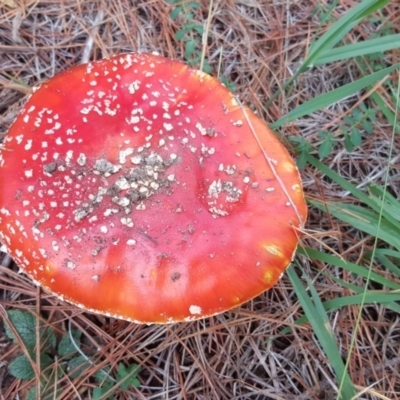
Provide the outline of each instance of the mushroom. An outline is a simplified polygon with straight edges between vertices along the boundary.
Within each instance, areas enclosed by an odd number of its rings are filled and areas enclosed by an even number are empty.
[[[216,79],[176,61],[152,54],[125,54],[72,68],[43,83],[30,97],[5,138],[0,156],[0,240],[19,267],[38,284],[62,299],[93,312],[141,323],[165,323],[198,319],[226,311],[248,301],[274,285],[293,258],[298,241],[298,231],[304,224],[307,212],[298,171],[286,149],[267,126],[250,109],[238,104],[234,96]]]

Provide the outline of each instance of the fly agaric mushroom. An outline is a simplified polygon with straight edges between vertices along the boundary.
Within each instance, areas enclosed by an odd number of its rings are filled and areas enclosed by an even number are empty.
[[[232,94],[214,78],[175,61],[151,54],[127,54],[74,67],[43,83],[31,96],[5,138],[0,158],[0,239],[16,262],[34,281],[60,298],[91,311],[136,322],[161,323],[192,320],[220,313],[246,302],[274,285],[292,259],[298,242],[297,228],[301,228],[306,218],[306,209],[298,171],[288,152],[267,126],[248,109],[238,104]]]

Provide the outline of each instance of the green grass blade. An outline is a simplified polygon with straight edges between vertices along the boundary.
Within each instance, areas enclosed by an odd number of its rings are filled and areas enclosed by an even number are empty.
[[[314,64],[324,52],[328,51],[334,47],[337,43],[341,41],[346,34],[362,19],[385,6],[389,3],[389,0],[365,0],[350,10],[340,19],[331,26],[321,38],[312,45],[308,56],[304,63],[308,66],[313,66]]]
[[[375,257],[387,270],[391,272],[395,275],[400,278],[400,252],[396,252],[395,250],[387,249],[375,249]],[[372,255],[372,251],[366,253],[365,256],[367,259],[371,259]],[[396,265],[395,260],[397,263]]]
[[[384,100],[379,92],[375,91],[370,96],[372,100],[376,103],[376,109],[380,110],[386,118],[394,128],[397,133],[400,134],[400,125],[398,122],[395,114],[390,107],[386,104],[386,100]],[[360,69],[363,73],[365,75],[369,73],[369,69],[362,59],[357,59],[357,63]],[[394,98],[392,102],[396,102]]]
[[[389,0],[365,0],[348,11],[342,18],[337,21],[317,40],[311,45],[308,55],[297,71],[293,75],[293,76],[284,83],[282,90],[284,90],[292,84],[296,80],[298,76],[310,67],[312,67],[314,62],[317,60],[321,53],[330,50],[362,19],[385,6],[389,3]],[[282,91],[276,91],[266,103],[265,107],[269,107],[279,95]],[[333,3],[328,13],[329,15],[335,7]]]
[[[345,222],[357,229],[379,239],[383,240],[390,245],[395,247],[400,252],[400,227],[393,224],[384,218],[380,218],[378,214],[364,208],[356,205],[337,202],[328,202],[310,201],[311,204],[320,210],[329,212],[332,215],[340,220]]]
[[[400,48],[400,34],[394,34],[382,37],[371,39],[350,44],[331,49],[325,50],[321,53],[319,57],[315,60],[314,65],[320,65],[359,56],[363,56],[371,54],[383,52],[394,49]]]
[[[305,256],[315,260],[321,261],[327,264],[333,265],[337,267],[345,270],[351,273],[364,278],[368,278],[373,281],[387,288],[394,290],[400,290],[400,285],[390,280],[383,277],[377,273],[372,271],[369,273],[367,268],[341,259],[339,257],[332,255],[310,248],[305,248],[299,246],[297,250],[297,254]]]
[[[376,257],[382,264],[386,269],[394,274],[398,277],[400,277],[400,268],[393,263],[389,258],[384,255],[380,254],[381,255],[376,255]]]
[[[306,277],[312,298],[311,300],[294,270],[291,266],[288,270],[288,275],[290,279],[302,307],[325,353],[326,354],[338,380],[343,379],[344,381],[340,395],[342,399],[351,399],[356,393],[355,389],[347,372],[344,365],[332,331],[330,326],[328,317],[315,289],[310,280]]]
[[[371,74],[360,79],[328,92],[309,100],[287,114],[271,125],[271,129],[275,129],[283,125],[328,106],[341,100],[377,82],[395,70],[400,67],[400,62],[394,65]]]
[[[367,195],[362,191],[353,186],[351,183],[342,177],[330,168],[321,162],[311,155],[307,154],[306,157],[307,162],[309,163],[342,187],[344,189],[349,192],[354,196],[377,212],[380,212],[380,208],[376,208],[375,202],[370,199],[368,195]]]
[[[328,300],[323,302],[323,305],[326,312],[333,312],[347,306],[359,306],[362,304],[363,306],[374,305],[378,304],[397,313],[400,313],[400,305],[396,303],[400,301],[400,293],[387,292],[381,291],[367,291],[363,296],[364,288],[351,284],[335,277],[331,276],[331,278],[341,286],[354,291],[357,295],[345,296]],[[299,325],[303,325],[309,321],[306,315],[304,315],[294,321],[294,324]],[[277,336],[291,334],[292,328],[289,326],[280,331]],[[365,296],[365,302],[362,301]],[[272,341],[275,338],[271,338]]]
[[[335,299],[328,300],[324,302],[324,308],[327,310],[332,311],[340,309],[346,306],[357,305],[362,305],[364,306],[378,304],[384,305],[384,306],[392,304],[396,306],[399,311],[400,307],[394,303],[400,301],[400,293],[396,293],[377,291],[370,291],[366,292],[365,296],[361,293],[364,289],[360,287],[360,293],[356,295],[350,296],[346,296]]]
[[[368,188],[370,194],[370,198],[380,207],[383,198],[385,199],[384,210],[389,216],[390,220],[395,220],[400,223],[400,202],[396,198],[386,191],[383,187],[376,185],[370,185]]]

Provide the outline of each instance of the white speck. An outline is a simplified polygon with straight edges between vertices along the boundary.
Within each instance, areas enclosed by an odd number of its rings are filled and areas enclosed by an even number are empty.
[[[136,124],[140,122],[140,117],[136,115],[133,115],[135,116],[131,116],[128,120],[128,118],[126,118],[126,122],[129,124]]]
[[[136,244],[136,240],[134,239],[130,239],[127,241],[127,245],[132,246]]]
[[[202,311],[201,307],[200,307],[196,305],[191,305],[189,308],[189,310],[190,314],[195,315],[195,314],[198,315],[202,313]]]
[[[16,136],[15,139],[16,139],[18,144],[21,144],[23,139],[23,135],[18,135],[20,136]]]
[[[105,234],[108,232],[108,228],[105,226],[101,226],[100,231]]]
[[[90,105],[90,106],[82,108],[80,111],[80,113],[85,114],[85,115],[89,114],[90,110],[91,112],[94,106],[92,105]]]
[[[124,164],[126,161],[127,156],[133,154],[134,150],[133,148],[128,148],[124,150],[121,150],[119,153],[119,162],[122,164]]]
[[[146,210],[146,205],[143,203],[138,204],[135,208],[137,210],[143,211]]]
[[[171,131],[173,129],[173,125],[168,123],[164,123],[163,125],[164,127],[167,131]]]
[[[129,83],[128,89],[130,93],[130,94],[134,94],[139,88],[140,86],[140,82],[141,81],[137,80],[135,81],[130,84]]]
[[[65,160],[67,165],[69,166],[71,165],[71,161],[73,156],[73,152],[72,150],[68,150],[66,156]]]
[[[140,156],[135,156],[131,158],[131,162],[136,165],[139,165],[141,163],[142,159]]]
[[[118,209],[108,209],[104,211],[103,215],[107,217],[113,214],[114,214],[118,213]]]
[[[33,175],[33,170],[26,170],[25,173],[24,173],[27,178],[31,178]]]
[[[86,158],[85,154],[81,153],[80,153],[78,157],[77,162],[79,165],[84,166],[86,165]]]
[[[30,150],[32,146],[32,142],[33,142],[32,140],[28,140],[27,143],[24,148],[26,150]]]
[[[269,187],[265,189],[267,192],[271,192],[275,190],[275,188],[271,187]]]
[[[167,176],[167,179],[172,182],[173,181],[175,180],[175,175],[173,174],[171,174]]]
[[[219,198],[218,197],[222,190],[222,185],[221,180],[216,180],[218,181],[213,181],[210,185],[208,189],[208,193],[209,197],[215,198]]]
[[[229,166],[229,165],[225,168],[224,172],[225,170],[226,174],[231,175],[233,175],[234,174],[236,170],[236,166],[235,165]]]
[[[47,253],[45,249],[41,248],[39,248],[39,251],[43,257],[47,258]]]
[[[59,246],[56,241],[52,241],[52,247],[54,251],[58,252],[59,250]]]
[[[207,131],[206,128],[205,128],[200,124],[202,123],[196,123],[196,125],[195,125],[198,130],[199,130],[202,135],[207,135]]]
[[[75,269],[76,267],[75,263],[69,260],[66,262],[66,264],[67,268],[71,269]]]
[[[90,84],[90,86],[96,86],[97,84],[97,82],[96,81],[92,81],[88,84]]]
[[[121,219],[121,223],[126,226],[131,227],[135,226],[134,225],[132,219],[128,217],[124,217],[122,218]]]
[[[130,184],[126,178],[122,177],[121,177],[116,180],[115,185],[121,190],[125,190],[130,188]]]

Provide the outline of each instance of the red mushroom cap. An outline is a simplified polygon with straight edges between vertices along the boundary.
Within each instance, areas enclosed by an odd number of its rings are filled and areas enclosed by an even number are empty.
[[[247,108],[239,105],[231,93],[214,78],[175,61],[151,54],[126,54],[72,68],[42,84],[31,96],[7,135],[0,157],[0,239],[19,266],[39,284],[59,297],[88,310],[137,322],[160,323],[197,319],[225,311],[251,299],[275,284],[293,257],[298,241],[296,229],[302,227],[306,218],[306,209],[298,171],[288,152],[266,125]]]

